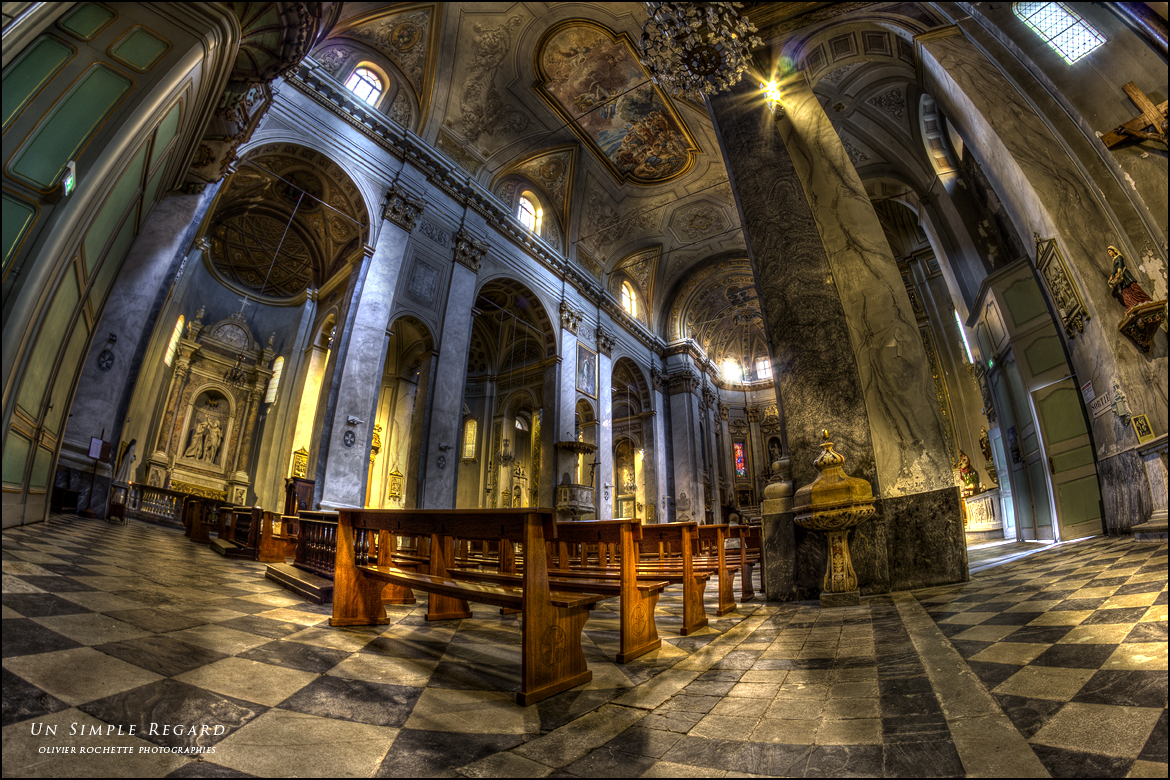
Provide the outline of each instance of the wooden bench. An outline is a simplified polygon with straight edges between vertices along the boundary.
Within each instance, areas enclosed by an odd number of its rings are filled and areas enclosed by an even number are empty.
[[[295,556],[296,550],[298,526],[298,517],[283,515],[267,511],[263,513],[261,533],[257,560],[264,563],[285,562],[288,557]]]
[[[468,601],[521,611],[522,654],[521,685],[516,699],[524,707],[591,680],[581,645],[581,634],[590,609],[604,594],[552,592],[549,586],[545,542],[556,538],[557,529],[552,510],[522,509],[491,510],[339,510],[332,626],[388,624],[381,593],[388,586],[419,590],[429,593],[427,620],[438,620],[471,617]],[[509,543],[519,543],[524,561],[522,587],[461,581],[448,576],[456,539],[498,540],[502,548]],[[428,574],[402,570],[393,563],[388,534],[425,534],[431,537]],[[374,539],[381,538],[377,565],[365,564],[375,546]]]
[[[733,562],[737,562],[741,573],[741,603],[745,603],[753,599],[755,594],[753,580],[753,568],[760,563],[760,558],[762,547],[762,526],[742,525],[733,525],[729,528],[730,538],[739,539],[739,550],[732,549],[728,550],[728,556]]]
[[[218,524],[218,513],[223,509],[221,501],[194,496],[187,496],[184,502],[184,524],[187,530],[187,534],[193,542],[204,544],[210,544],[210,529]]]
[[[619,650],[616,656],[617,663],[625,663],[654,650],[661,646],[654,617],[659,595],[670,583],[664,580],[639,579],[635,567],[635,543],[641,536],[641,524],[632,520],[597,521],[558,523],[556,546],[560,551],[555,563],[549,562],[549,586],[562,591],[597,593],[619,598]],[[574,577],[568,565],[570,545],[607,544],[617,546],[621,551],[621,564],[617,573],[598,572],[596,576]],[[505,554],[503,559],[480,556],[474,565],[490,565],[497,560],[498,572],[461,569],[451,572],[452,578],[514,585],[521,584],[522,575],[514,572],[514,557]],[[561,576],[563,570],[569,576]]]
[[[212,550],[226,557],[256,560],[258,551],[263,512],[259,506],[243,507],[221,508],[220,513],[218,538],[209,543]]]

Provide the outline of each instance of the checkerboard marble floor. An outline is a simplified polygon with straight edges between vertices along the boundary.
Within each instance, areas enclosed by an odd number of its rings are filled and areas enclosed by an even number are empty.
[[[263,578],[264,565],[221,558],[170,529],[55,516],[50,523],[3,531],[3,775],[8,776],[664,776],[1167,776],[1167,546],[1104,537],[1060,546],[975,575],[963,585],[868,599],[858,607],[822,610],[817,603],[748,603],[695,636],[679,637],[681,593],[673,586],[660,601],[662,649],[625,666],[611,663],[618,642],[615,606],[604,602],[588,621],[583,642],[594,678],[590,684],[522,709],[506,691],[519,683],[518,619],[475,604],[471,620],[425,623],[425,594],[414,607],[391,607],[390,626],[337,629],[328,626],[329,607],[308,604]]]

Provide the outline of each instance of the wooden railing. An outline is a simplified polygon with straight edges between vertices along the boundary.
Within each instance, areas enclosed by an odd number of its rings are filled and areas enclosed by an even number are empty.
[[[296,568],[330,579],[334,578],[337,541],[338,512],[301,510],[299,517],[299,532],[294,563]]]

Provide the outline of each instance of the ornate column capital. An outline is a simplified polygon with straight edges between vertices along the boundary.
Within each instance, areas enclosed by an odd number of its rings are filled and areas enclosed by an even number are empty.
[[[667,377],[669,385],[669,394],[674,395],[682,393],[697,393],[700,387],[700,378],[697,372],[693,369],[688,367],[676,373],[670,374]]]
[[[415,221],[426,205],[425,201],[409,194],[398,184],[394,184],[389,188],[382,218],[398,225],[409,232],[413,229]]]
[[[482,260],[488,251],[488,244],[473,238],[461,228],[455,236],[455,248],[453,260],[466,267],[474,273],[478,273]]]
[[[704,386],[702,392],[702,400],[705,407],[715,410],[718,404],[718,397],[715,391],[708,386]]]
[[[596,333],[598,350],[603,354],[607,356],[611,356],[612,350],[616,343],[616,337],[602,326],[598,326]]]
[[[666,389],[667,383],[667,376],[656,366],[651,366],[650,371],[652,386],[655,391],[662,392]]]
[[[559,309],[562,327],[564,329],[570,331],[573,335],[577,335],[579,327],[584,315],[582,311],[578,310],[566,301],[562,300]]]
[[[726,421],[729,419],[729,412],[730,408],[729,404],[724,403],[720,402],[718,405],[719,416],[721,420]]]
[[[757,406],[747,407],[747,417],[750,422],[759,422],[761,418],[761,409]]]

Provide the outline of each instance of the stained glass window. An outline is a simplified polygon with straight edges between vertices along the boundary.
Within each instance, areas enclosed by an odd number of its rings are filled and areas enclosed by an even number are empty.
[[[736,474],[737,477],[746,477],[747,475],[745,460],[744,447],[743,443],[735,442],[733,446],[734,461]]]
[[[476,450],[477,422],[475,418],[468,418],[465,423],[462,453],[462,458],[466,460],[474,459],[476,456]]]
[[[1053,2],[1019,2],[1014,4],[1014,11],[1023,21],[1051,46],[1059,52],[1068,63],[1074,63],[1086,54],[1105,43],[1106,39],[1088,24],[1066,4]]]

